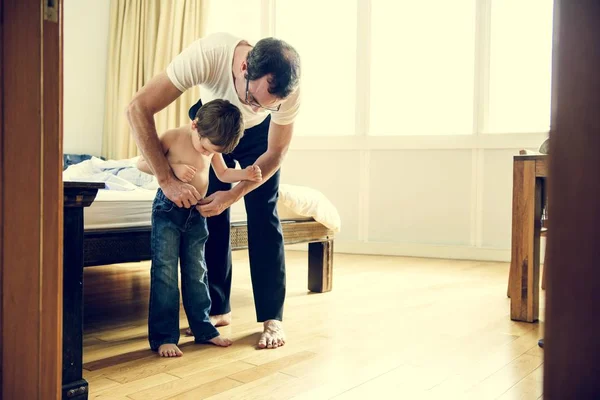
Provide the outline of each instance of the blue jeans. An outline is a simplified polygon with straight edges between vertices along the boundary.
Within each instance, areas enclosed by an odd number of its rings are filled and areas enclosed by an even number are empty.
[[[165,196],[159,188],[152,207],[152,250],[151,283],[148,326],[150,347],[156,351],[160,345],[167,343],[177,344],[180,338],[179,323],[179,310],[180,298],[178,280],[178,260],[180,260],[183,304],[190,326],[197,343],[205,342],[219,335],[215,327],[210,323],[209,314],[211,303],[209,292],[206,266],[204,256],[204,246],[208,237],[206,219],[193,207],[189,209],[179,208]]]

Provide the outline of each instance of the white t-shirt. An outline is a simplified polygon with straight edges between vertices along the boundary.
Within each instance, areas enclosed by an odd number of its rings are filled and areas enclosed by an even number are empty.
[[[247,105],[241,102],[234,87],[232,73],[232,65],[235,48],[242,39],[227,33],[215,33],[199,39],[194,42],[173,59],[167,68],[166,72],[172,83],[182,92],[196,85],[201,85],[201,97],[203,104],[214,99],[223,99],[228,100],[239,108],[243,115],[246,130],[259,124],[271,113],[272,122],[282,125],[286,125],[292,123],[299,111],[300,103],[300,89],[298,88],[283,101],[278,112],[260,109],[256,113]]]

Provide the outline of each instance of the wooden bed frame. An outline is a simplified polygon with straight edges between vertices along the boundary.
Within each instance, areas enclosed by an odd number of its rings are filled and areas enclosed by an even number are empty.
[[[84,267],[151,260],[150,240],[151,226],[138,227],[105,229],[88,229],[84,231]],[[327,292],[332,290],[333,243],[334,232],[315,220],[281,220],[285,244],[308,243],[308,289],[313,292]],[[231,244],[232,250],[248,249],[247,238],[247,224],[243,222],[233,222],[231,226]]]

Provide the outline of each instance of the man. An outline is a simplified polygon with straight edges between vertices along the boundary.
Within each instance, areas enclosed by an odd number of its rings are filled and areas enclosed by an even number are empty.
[[[127,109],[127,116],[135,139],[145,159],[152,169],[165,195],[179,207],[196,207],[201,214],[208,218],[209,239],[206,244],[206,258],[211,300],[211,321],[217,326],[228,325],[231,321],[230,297],[231,285],[230,206],[243,197],[247,212],[249,256],[257,320],[263,323],[263,332],[258,343],[258,348],[276,348],[285,344],[282,322],[285,293],[285,266],[282,231],[276,209],[279,181],[279,168],[286,154],[293,133],[294,121],[300,106],[300,61],[298,53],[284,41],[271,38],[262,39],[254,45],[226,33],[219,33],[197,40],[174,59],[164,72],[153,78],[136,94]],[[228,100],[240,108],[244,117],[245,127],[244,136],[232,153],[224,157],[227,165],[233,168],[237,160],[243,169],[250,165],[259,165],[263,175],[262,182],[242,182],[234,186],[219,181],[211,168],[207,197],[203,200],[195,188],[178,180],[174,175],[161,149],[154,122],[154,115],[171,103],[185,91],[196,85],[201,85],[201,99],[189,110],[191,120],[202,103],[218,98]]]

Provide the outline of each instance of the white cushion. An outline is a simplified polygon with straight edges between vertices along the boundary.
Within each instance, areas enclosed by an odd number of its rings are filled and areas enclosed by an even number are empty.
[[[338,212],[336,208],[322,192],[308,187],[285,184],[279,184],[279,203],[300,216],[311,217],[335,232],[339,232],[341,228],[341,220]]]

